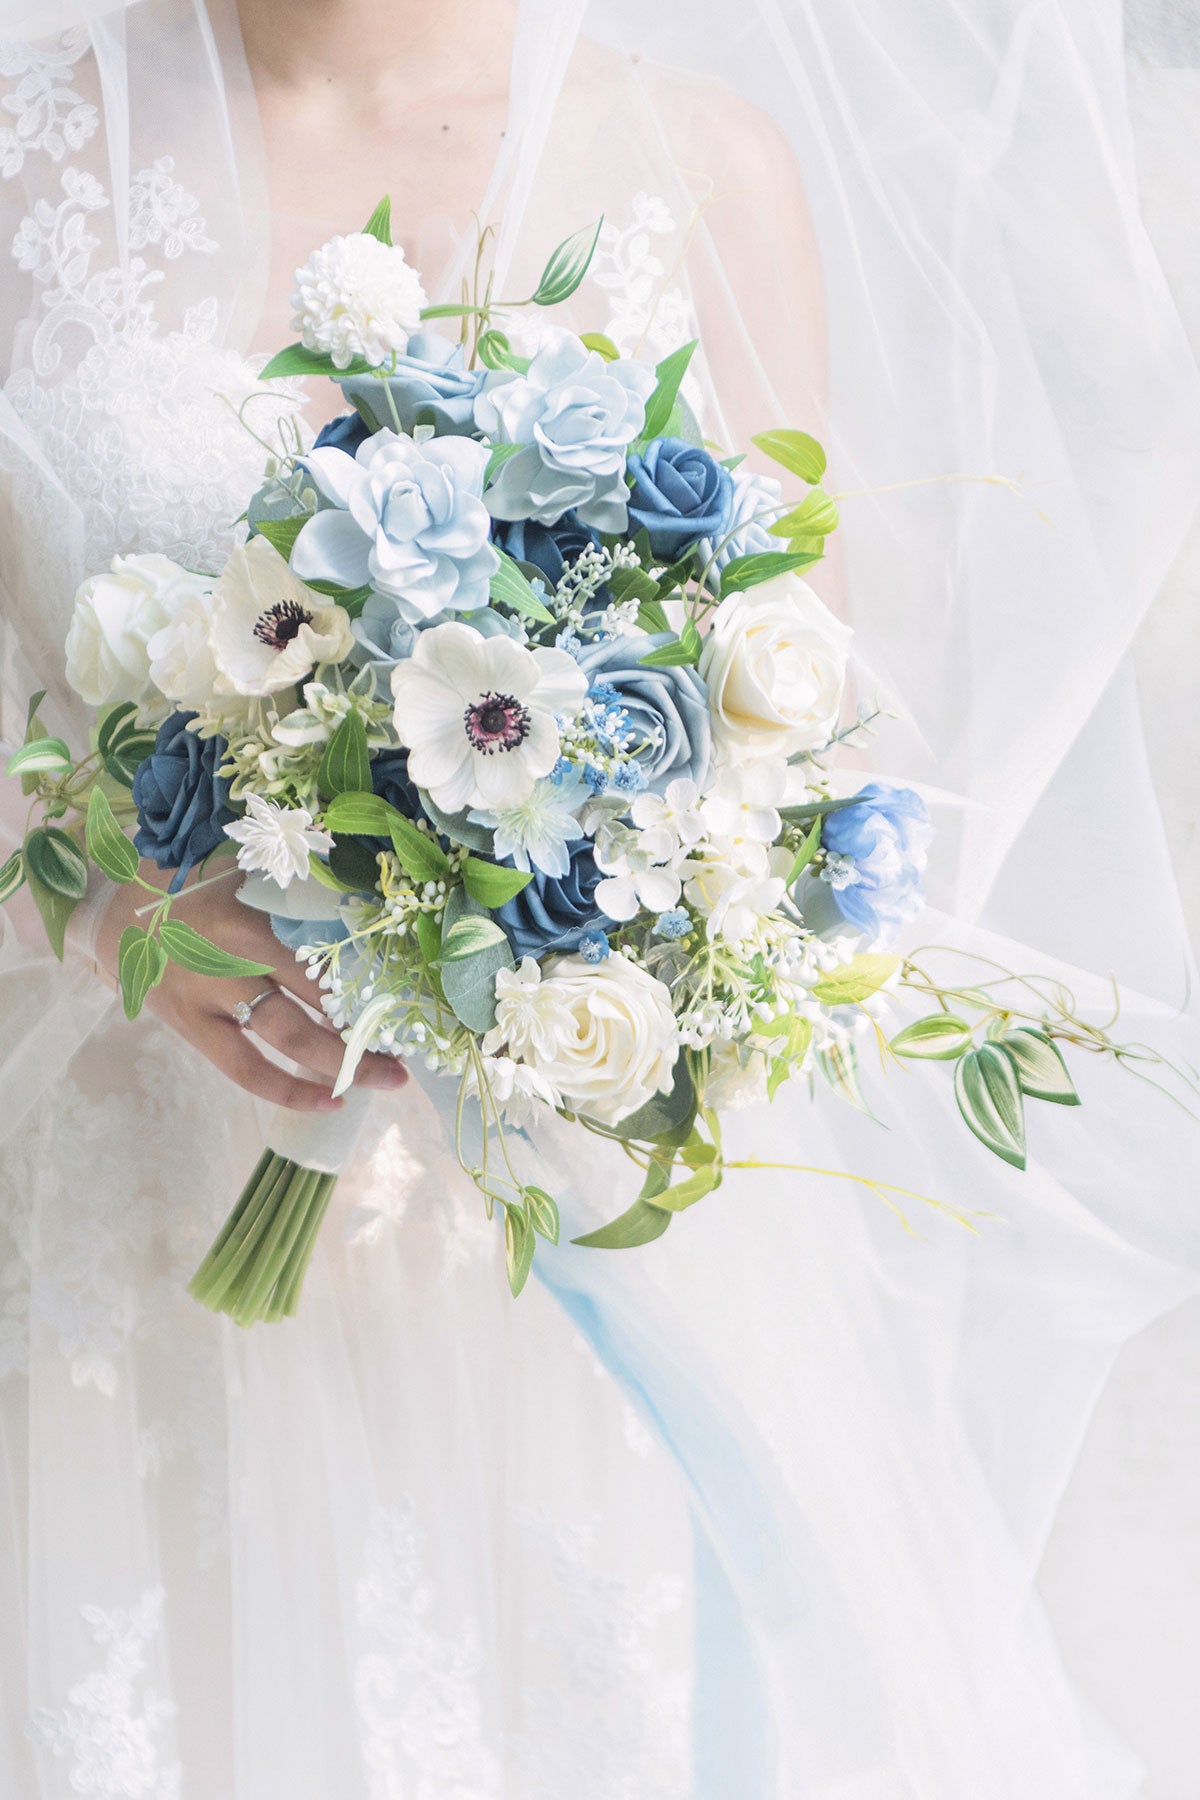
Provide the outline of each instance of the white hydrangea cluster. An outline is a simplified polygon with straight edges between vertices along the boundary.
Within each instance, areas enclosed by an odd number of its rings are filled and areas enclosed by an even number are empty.
[[[394,352],[403,353],[409,338],[420,329],[420,315],[427,302],[418,272],[408,264],[401,246],[386,244],[366,232],[334,237],[313,253],[297,272],[291,302],[294,310],[293,325],[306,349],[328,355],[338,369],[346,369],[356,357],[379,366]]]

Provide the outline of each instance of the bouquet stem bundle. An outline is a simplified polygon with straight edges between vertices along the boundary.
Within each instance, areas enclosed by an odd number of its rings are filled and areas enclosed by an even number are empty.
[[[295,1315],[300,1292],[320,1227],[336,1185],[337,1175],[310,1169],[269,1148],[264,1151],[238,1201],[189,1286],[189,1293],[212,1311],[229,1315],[242,1327]]]

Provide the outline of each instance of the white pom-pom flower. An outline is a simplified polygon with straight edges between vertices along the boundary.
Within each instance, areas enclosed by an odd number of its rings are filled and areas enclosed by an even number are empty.
[[[385,363],[393,351],[403,353],[410,337],[419,330],[426,298],[418,272],[407,263],[402,247],[384,243],[366,232],[332,237],[297,270],[291,302],[294,310],[293,325],[306,349],[329,355],[337,369],[345,369],[359,356],[374,366]]]

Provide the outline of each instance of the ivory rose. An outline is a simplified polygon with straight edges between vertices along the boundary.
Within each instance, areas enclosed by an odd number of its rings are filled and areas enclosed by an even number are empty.
[[[65,644],[67,681],[91,707],[146,699],[151,685],[149,640],[159,634],[188,600],[201,600],[212,582],[190,572],[160,553],[114,556],[109,571],[89,578],[79,587]]]
[[[822,748],[834,733],[841,702],[851,630],[834,616],[807,584],[791,571],[727,598],[716,611],[713,627],[705,641],[698,669],[707,685],[714,742],[724,759],[785,755]]]

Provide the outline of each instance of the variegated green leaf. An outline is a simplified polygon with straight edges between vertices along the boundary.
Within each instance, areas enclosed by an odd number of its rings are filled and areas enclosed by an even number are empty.
[[[1022,1094],[1014,1061],[1002,1046],[986,1042],[960,1058],[955,1067],[955,1092],[960,1112],[971,1130],[988,1149],[1018,1169],[1024,1169],[1026,1158]]]

